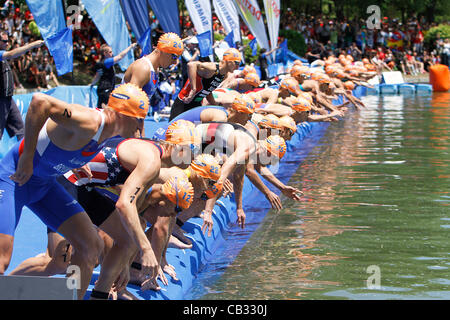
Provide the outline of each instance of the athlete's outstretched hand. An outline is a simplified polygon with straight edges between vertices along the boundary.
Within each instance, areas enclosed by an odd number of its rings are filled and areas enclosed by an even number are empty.
[[[237,223],[243,230],[245,225],[245,220],[246,216],[244,210],[242,209],[237,209],[236,211],[238,216]]]
[[[297,201],[300,201],[303,194],[303,192],[298,189],[294,187],[289,186],[285,186],[282,191],[283,194],[287,197]]]
[[[280,199],[276,194],[271,191],[270,190],[266,196],[266,197],[271,204],[272,208],[278,210],[276,211],[280,211],[283,207]]]
[[[213,227],[213,225],[212,212],[208,210],[203,210],[202,214],[203,220],[204,221],[201,229],[204,234],[208,231],[208,237],[210,237],[212,233]]]

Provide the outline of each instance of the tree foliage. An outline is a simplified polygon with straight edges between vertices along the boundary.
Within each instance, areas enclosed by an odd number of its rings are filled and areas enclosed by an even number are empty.
[[[287,39],[288,49],[297,55],[301,56],[305,56],[307,47],[305,41],[305,40],[302,34],[293,30],[285,30],[281,29],[279,32],[279,36],[283,37]]]
[[[439,33],[441,39],[450,38],[450,25],[442,25],[444,24],[431,28],[427,31],[425,35],[424,40],[425,45],[429,48],[432,48],[437,37],[438,32]]]

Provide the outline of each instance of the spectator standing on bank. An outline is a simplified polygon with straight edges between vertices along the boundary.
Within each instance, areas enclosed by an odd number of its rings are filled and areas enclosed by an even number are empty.
[[[97,108],[103,108],[103,104],[107,105],[109,98],[110,94],[115,86],[115,76],[114,65],[116,64],[124,58],[130,50],[137,46],[135,42],[116,56],[113,56],[113,52],[110,46],[105,44],[100,47],[100,50],[102,57],[101,61],[95,65],[96,74],[90,86],[94,86],[98,81],[97,92],[98,100],[97,104]]]
[[[181,71],[182,81],[181,81],[184,85],[188,79],[188,66],[187,68],[188,63],[194,61],[198,60],[198,58],[200,54],[200,52],[197,46],[198,42],[197,38],[196,37],[192,37],[184,41],[185,45],[183,53],[181,56]]]
[[[441,55],[442,57],[442,64],[449,66],[450,64],[450,39],[448,38],[447,37],[444,41],[443,47],[443,51]]]
[[[24,125],[22,117],[12,97],[14,93],[14,80],[12,71],[8,61],[16,58],[24,54],[28,51],[39,47],[43,45],[45,41],[39,40],[18,48],[8,51],[7,51],[9,39],[7,32],[1,30],[0,35],[0,138],[1,140],[5,127],[10,137],[17,136],[18,141],[23,138],[24,132]]]
[[[415,51],[420,54],[421,52],[422,54],[423,46],[424,36],[421,30],[421,27],[419,26],[418,25],[415,29],[415,33],[412,40],[414,48],[414,52]]]
[[[330,39],[333,52],[334,51],[337,49],[338,45],[338,32],[337,27],[331,20],[330,23]]]

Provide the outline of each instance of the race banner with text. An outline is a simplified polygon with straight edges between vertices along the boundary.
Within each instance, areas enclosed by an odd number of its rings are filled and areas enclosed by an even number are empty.
[[[232,1],[226,0],[213,0],[213,4],[214,10],[225,30],[226,34],[233,32],[233,41],[236,42],[241,41],[239,22],[239,18],[237,10]]]
[[[198,35],[205,35],[209,30],[210,34],[210,40],[211,45],[215,42],[213,41],[212,22],[212,17],[210,1],[208,0],[185,0],[185,3],[195,28]],[[210,55],[210,60],[213,61],[213,55]]]
[[[234,0],[234,1],[239,12],[244,21],[247,25],[251,32],[256,38],[258,43],[261,48],[269,49],[269,45],[266,31],[265,26],[261,12],[258,4],[256,0]]]
[[[278,40],[279,29],[280,23],[280,0],[263,0],[266,14],[268,31],[270,40],[270,48],[272,49],[276,48]],[[275,59],[276,52],[271,55]]]
[[[208,0],[184,0],[189,13],[191,19],[198,34],[204,33],[208,31],[212,31],[212,17],[210,1]]]
[[[107,44],[111,47],[114,55],[117,55],[131,45],[131,41],[122,9],[119,0],[97,0],[99,1],[82,0],[86,10],[92,19],[97,28]],[[134,57],[133,50],[130,50],[126,56],[118,63],[120,67],[123,71],[127,69],[130,64],[134,61]]]

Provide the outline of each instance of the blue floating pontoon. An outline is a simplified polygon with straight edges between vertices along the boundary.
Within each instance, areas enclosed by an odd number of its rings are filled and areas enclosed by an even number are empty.
[[[397,94],[398,92],[398,85],[396,84],[380,84],[379,86],[381,95],[382,94]]]
[[[413,84],[406,83],[402,84],[399,84],[398,87],[398,93],[415,93],[416,90],[416,86]]]

